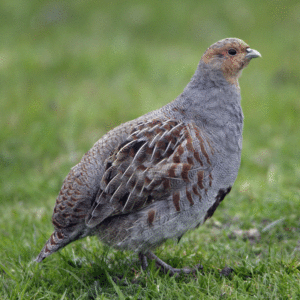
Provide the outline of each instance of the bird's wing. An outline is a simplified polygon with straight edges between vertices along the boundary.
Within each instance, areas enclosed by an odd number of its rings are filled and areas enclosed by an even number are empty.
[[[150,122],[138,125],[129,136],[105,161],[105,172],[102,178],[99,191],[91,213],[86,220],[87,227],[94,227],[108,217],[127,213],[143,209],[155,201],[159,201],[171,198],[177,211],[180,211],[180,192],[185,191],[185,197],[191,206],[197,199],[201,199],[201,194],[205,193],[212,183],[211,172],[213,166],[211,160],[214,151],[209,140],[194,123],[185,123],[172,120],[165,121],[155,120]]]

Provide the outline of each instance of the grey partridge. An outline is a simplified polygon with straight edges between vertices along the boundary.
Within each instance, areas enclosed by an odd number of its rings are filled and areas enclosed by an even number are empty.
[[[170,238],[179,238],[186,232],[202,224],[211,217],[220,203],[229,192],[237,176],[240,165],[242,144],[243,115],[240,103],[241,98],[238,80],[242,70],[247,66],[251,59],[261,56],[259,52],[250,48],[245,42],[236,38],[226,38],[212,45],[204,53],[191,80],[182,93],[172,102],[159,109],[146,114],[136,119],[123,124],[110,131],[98,141],[94,145],[72,169],[65,179],[55,205],[52,220],[54,231],[36,259],[39,263],[45,258],[73,241],[96,234],[101,241],[117,249],[130,250],[138,252],[143,268],[147,268],[147,259],[154,259],[163,271],[172,273],[190,273],[190,269],[175,269],[168,265],[150,251]]]

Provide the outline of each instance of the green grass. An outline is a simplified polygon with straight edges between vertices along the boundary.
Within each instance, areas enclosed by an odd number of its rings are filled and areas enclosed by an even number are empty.
[[[296,299],[300,299],[299,227],[300,215],[300,98],[299,40],[300,20],[300,5],[295,1],[172,1],[67,1],[61,2],[7,0],[1,1],[0,92],[0,299]],[[220,39],[233,36],[241,38],[262,53],[263,58],[254,60],[244,72],[240,82],[245,119],[242,163],[238,178],[231,193],[220,206],[211,220],[197,230],[187,233],[178,244],[170,240],[156,250],[156,254],[174,267],[192,266],[200,262],[204,269],[194,275],[171,278],[158,272],[152,264],[149,274],[142,272],[135,254],[107,249],[94,238],[88,238],[74,243],[39,264],[32,262],[52,231],[51,218],[55,198],[68,171],[97,140],[112,127],[159,107],[174,99],[183,89],[191,77],[202,54],[208,46]],[[227,265],[235,270],[229,277],[220,276],[220,272]],[[246,236],[248,229],[255,229],[259,235],[252,239]]]

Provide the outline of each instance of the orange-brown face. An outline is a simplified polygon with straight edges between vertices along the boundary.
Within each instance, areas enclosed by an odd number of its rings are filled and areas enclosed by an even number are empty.
[[[210,65],[212,69],[222,70],[223,74],[225,78],[229,83],[234,84],[238,87],[238,78],[243,68],[247,66],[251,59],[252,58],[260,56],[260,55],[256,50],[252,50],[246,43],[239,39],[233,38],[230,38],[219,41],[208,48],[202,57],[202,61],[206,64]],[[252,53],[252,55],[249,54]]]

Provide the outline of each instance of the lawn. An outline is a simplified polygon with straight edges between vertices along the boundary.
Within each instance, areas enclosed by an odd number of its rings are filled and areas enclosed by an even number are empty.
[[[3,0],[0,5],[1,42],[0,47],[0,252],[0,299],[258,299],[300,299],[300,120],[300,66],[299,62],[300,42],[300,4],[296,1],[185,1],[39,1]],[[238,177],[231,192],[221,204],[212,218],[201,227],[185,235],[179,243],[169,240],[154,252],[173,267],[193,266],[199,263],[204,267],[194,274],[175,278],[159,273],[152,264],[147,272],[142,271],[137,257],[134,253],[115,251],[104,246],[94,237],[77,241],[51,256],[40,264],[33,262],[52,231],[51,216],[55,201],[63,180],[70,170],[102,135],[117,125],[160,107],[179,95],[193,74],[202,54],[210,44],[227,37],[239,37],[262,54],[262,58],[253,60],[240,78],[244,124],[242,162]],[[221,272],[226,266],[234,269],[227,277]]]

